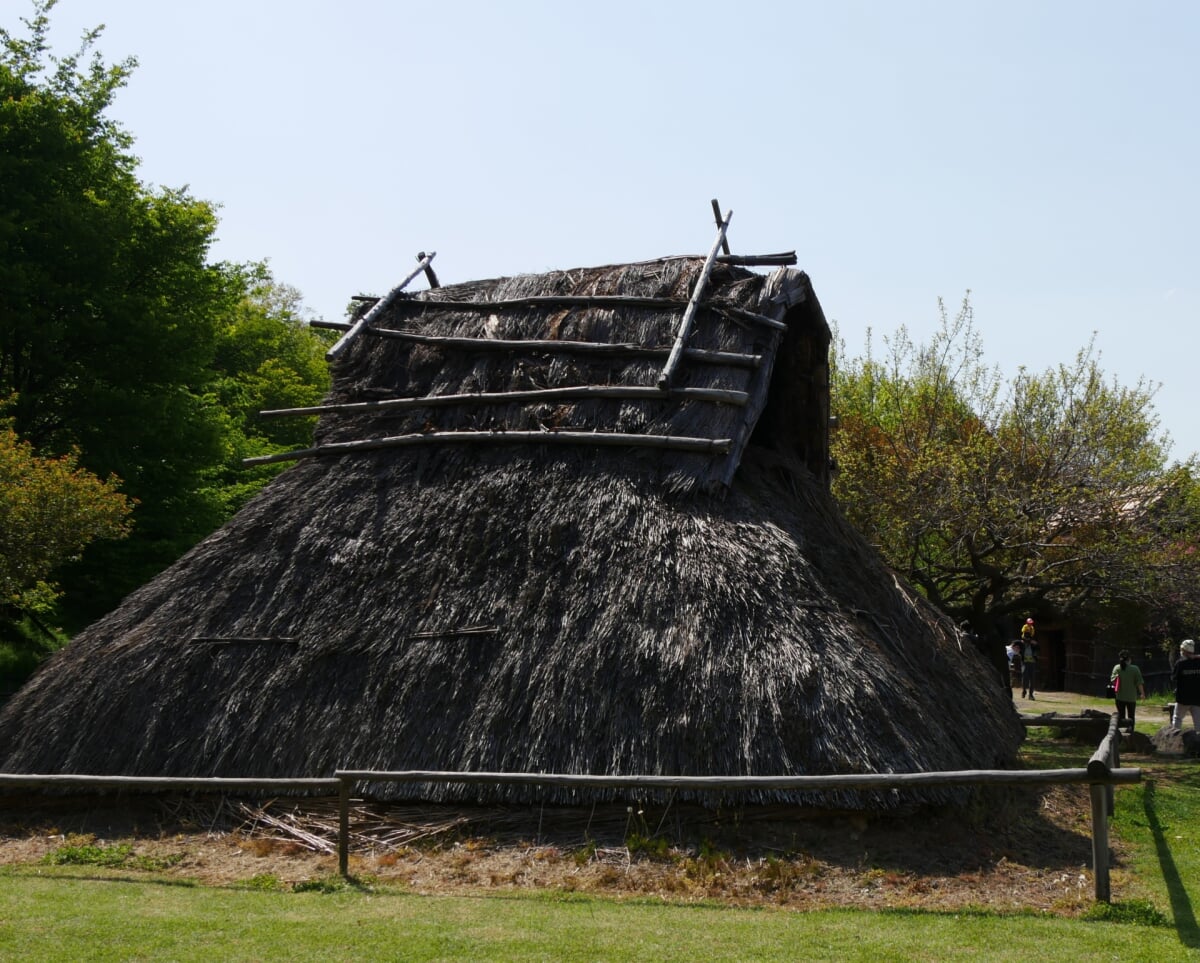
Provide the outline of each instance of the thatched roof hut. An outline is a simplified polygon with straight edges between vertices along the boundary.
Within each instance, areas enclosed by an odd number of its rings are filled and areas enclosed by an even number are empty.
[[[310,449],[226,524],[53,657],[0,713],[0,768],[6,771],[287,777],[328,775],[337,768],[739,775],[945,770],[997,766],[1012,760],[1022,729],[991,668],[956,630],[895,577],[843,519],[828,491],[828,328],[806,274],[785,269],[766,275],[722,262],[700,283],[711,259],[687,257],[477,282],[388,297],[335,362],[335,383]],[[777,793],[776,800],[881,808],[951,798],[948,789],[918,795]],[[497,801],[580,799],[580,794],[504,787],[424,787],[425,798]],[[689,298],[695,295],[691,329],[666,372]],[[379,794],[398,799],[413,788],[380,785]]]

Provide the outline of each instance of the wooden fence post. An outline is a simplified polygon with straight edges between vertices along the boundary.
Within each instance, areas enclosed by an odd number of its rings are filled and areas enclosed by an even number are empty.
[[[1116,714],[1110,716],[1109,727],[1106,735],[1088,762],[1087,771],[1091,779],[1090,792],[1092,815],[1092,839],[1095,897],[1097,901],[1110,902],[1108,819],[1113,814],[1115,805],[1115,791],[1112,775],[1118,767],[1119,757],[1119,733]]]
[[[1092,840],[1095,900],[1103,902],[1110,902],[1108,819],[1108,807],[1107,796],[1112,790],[1111,786],[1093,782],[1090,786],[1092,817]]]
[[[339,819],[338,842],[338,858],[339,874],[344,878],[348,878],[349,836],[349,813],[350,779],[339,775]]]

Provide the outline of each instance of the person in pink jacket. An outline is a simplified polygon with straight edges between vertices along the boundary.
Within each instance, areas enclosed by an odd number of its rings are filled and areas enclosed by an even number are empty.
[[[1137,700],[1145,698],[1144,680],[1139,668],[1131,660],[1131,653],[1127,650],[1122,650],[1119,654],[1120,661],[1113,668],[1109,679],[1116,684],[1115,702],[1118,714],[1118,726],[1124,726],[1130,731],[1134,730]]]

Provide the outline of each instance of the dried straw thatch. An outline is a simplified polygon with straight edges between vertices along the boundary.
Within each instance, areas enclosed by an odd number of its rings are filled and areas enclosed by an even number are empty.
[[[999,766],[1012,759],[1022,731],[1006,695],[973,647],[898,580],[843,520],[827,490],[828,329],[805,274],[785,269],[768,276],[720,264],[710,279],[680,368],[661,392],[428,401],[429,396],[538,392],[577,386],[655,388],[670,348],[702,259],[678,258],[459,285],[389,300],[337,361],[330,405],[319,424],[313,449],[220,529],[52,659],[0,713],[0,766],[4,771],[316,777],[340,768],[728,775],[947,770]],[[581,799],[530,787],[378,787],[380,796],[499,801]],[[777,801],[880,808],[952,798],[950,789],[916,794],[771,795]],[[639,447],[619,435],[716,441],[707,447]],[[631,346],[614,354],[578,347],[579,342]]]

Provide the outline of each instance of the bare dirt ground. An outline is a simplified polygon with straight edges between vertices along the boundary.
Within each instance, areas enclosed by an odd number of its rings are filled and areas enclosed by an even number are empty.
[[[993,792],[966,808],[888,818],[812,812],[786,807],[736,809],[723,812],[649,803],[581,809],[463,809],[355,805],[350,870],[357,886],[392,885],[420,893],[545,890],[679,901],[722,901],[738,905],[778,905],[796,908],[873,907],[1032,909],[1072,916],[1092,905],[1090,806],[1086,785]],[[128,849],[119,871],[191,879],[205,884],[287,889],[337,886],[336,805],[333,800],[250,801],[198,797],[0,797],[0,866],[35,868],[57,858]],[[1048,693],[1028,709],[1072,713],[1069,694]],[[1077,744],[1081,767],[1095,747]],[[1115,851],[1114,886],[1121,871],[1121,851]],[[1131,756],[1124,765],[1144,765],[1151,760]]]

